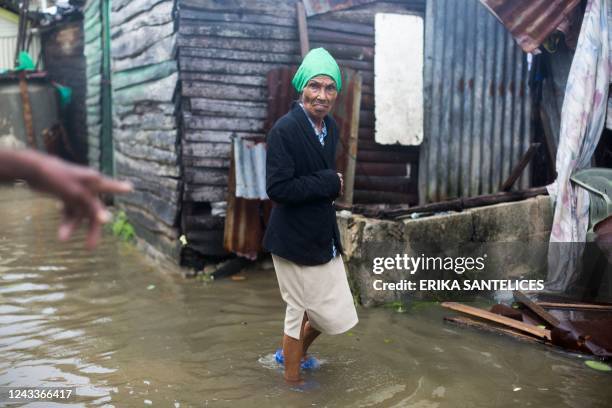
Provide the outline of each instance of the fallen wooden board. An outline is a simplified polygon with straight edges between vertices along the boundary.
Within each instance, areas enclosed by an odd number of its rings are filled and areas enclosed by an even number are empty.
[[[490,324],[467,317],[461,316],[455,316],[453,317],[444,317],[444,320],[459,325],[482,330],[494,333],[512,337],[518,340],[533,343],[545,344],[551,346],[553,344],[543,339],[524,334],[519,331],[512,329]]]
[[[546,302],[537,302],[537,306],[538,305],[544,308],[563,309],[589,310],[612,311],[612,305],[589,304],[585,303],[568,303]]]
[[[557,327],[560,323],[558,319],[553,316],[539,305],[534,302],[525,295],[525,294],[518,290],[514,290],[513,294],[516,301],[523,304],[528,308],[540,318],[553,327]]]
[[[466,305],[454,302],[443,302],[440,306],[453,310],[471,315],[479,318],[497,323],[505,326],[510,327],[543,339],[551,341],[551,334],[550,330],[531,325],[521,322],[480,309]]]

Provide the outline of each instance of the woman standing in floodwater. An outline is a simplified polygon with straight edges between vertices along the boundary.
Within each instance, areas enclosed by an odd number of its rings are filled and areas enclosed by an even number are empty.
[[[292,84],[300,95],[287,114],[277,121],[267,136],[268,149],[266,167],[267,194],[275,203],[264,239],[264,245],[271,253],[282,297],[287,304],[282,345],[282,355],[285,366],[285,379],[290,383],[300,383],[300,363],[306,356],[308,348],[321,332],[328,334],[340,334],[355,326],[358,320],[341,255],[342,250],[333,202],[342,192],[343,176],[335,171],[335,154],[339,138],[337,125],[329,114],[341,88],[341,72],[334,58],[324,48],[316,48],[307,54],[292,80]]]

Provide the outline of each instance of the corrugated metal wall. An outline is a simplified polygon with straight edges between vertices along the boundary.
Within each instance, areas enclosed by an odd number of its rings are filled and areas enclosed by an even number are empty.
[[[419,194],[421,203],[496,192],[527,148],[531,139],[530,106],[526,58],[504,27],[479,2],[471,0],[437,0],[427,2],[426,18],[424,83],[425,87],[425,140],[421,150],[419,170]],[[529,186],[529,167],[514,186],[524,188]]]
[[[17,24],[0,17],[0,69],[13,69],[15,66],[15,48],[17,45]],[[40,54],[40,37],[38,34],[34,34],[28,50],[35,64]],[[38,68],[43,68],[42,60]]]

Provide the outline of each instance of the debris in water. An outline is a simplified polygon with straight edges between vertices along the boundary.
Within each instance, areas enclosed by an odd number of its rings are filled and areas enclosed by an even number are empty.
[[[584,362],[588,367],[599,371],[604,371],[609,372],[607,371],[612,371],[612,367],[604,363],[598,361],[592,360],[588,360]]]

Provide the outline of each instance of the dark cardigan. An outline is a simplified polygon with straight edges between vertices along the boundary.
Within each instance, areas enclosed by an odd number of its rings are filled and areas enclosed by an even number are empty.
[[[263,242],[264,247],[272,253],[296,263],[304,265],[317,265],[326,263],[332,259],[332,238],[338,253],[342,253],[333,201],[338,197],[340,189],[340,181],[335,168],[335,153],[339,138],[337,124],[328,114],[324,119],[328,133],[323,147],[302,108],[298,103],[294,102],[289,112],[277,121],[267,136],[266,185],[268,197],[277,204],[272,211]]]

